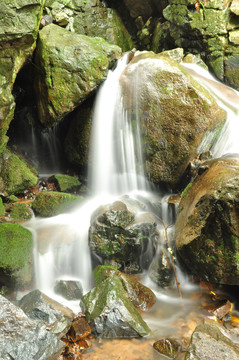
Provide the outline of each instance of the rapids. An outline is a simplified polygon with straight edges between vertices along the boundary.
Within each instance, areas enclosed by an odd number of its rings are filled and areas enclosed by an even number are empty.
[[[109,203],[126,194],[147,204],[156,199],[161,202],[162,214],[162,219],[167,226],[172,225],[175,215],[169,213],[166,200],[168,195],[163,193],[156,195],[144,176],[143,161],[143,151],[140,140],[140,133],[137,112],[134,118],[134,127],[132,127],[132,119],[123,108],[119,84],[119,78],[127,63],[127,57],[123,57],[119,62],[115,70],[109,72],[107,79],[98,92],[94,113],[93,127],[91,141],[91,156],[92,166],[89,172],[89,198],[73,212],[46,219],[33,218],[26,226],[33,232],[35,241],[35,287],[59,301],[66,304],[66,301],[55,295],[53,291],[54,284],[57,279],[77,279],[81,281],[85,294],[93,285],[91,270],[91,262],[88,244],[88,232],[91,215],[98,206]],[[218,82],[208,72],[203,70],[196,65],[183,64],[186,70],[200,83],[204,86],[216,97],[220,104],[228,113],[228,119],[220,136],[211,151],[215,158],[230,153],[239,153],[239,145],[238,140],[239,126],[238,107],[239,93]],[[196,302],[190,300],[190,292],[195,288],[178,268],[179,279],[184,296],[183,301],[179,298],[176,287],[169,291],[160,289],[148,279],[146,271],[141,280],[154,291],[157,297],[157,305],[144,317],[151,329],[155,331],[155,336],[165,335],[165,328],[169,335],[173,330],[175,321],[188,313],[190,308],[197,308]],[[207,136],[199,147],[198,152],[204,152],[209,150]],[[76,313],[80,311],[79,304],[67,303]],[[164,232],[163,223],[159,222],[159,231]],[[168,230],[169,237],[174,234],[171,226]],[[131,86],[137,86],[137,81]]]

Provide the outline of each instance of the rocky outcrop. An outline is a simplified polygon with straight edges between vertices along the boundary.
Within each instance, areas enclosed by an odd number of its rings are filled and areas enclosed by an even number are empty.
[[[117,265],[119,269],[131,273],[141,272],[143,268],[147,268],[153,256],[153,245],[155,244],[157,236],[156,225],[156,219],[152,213],[142,213],[138,215],[130,211],[126,205],[122,201],[117,201],[111,205],[103,206],[95,211],[92,217],[89,233],[89,244],[95,265],[99,264],[99,257],[104,264],[111,263]]]
[[[202,167],[198,170],[199,174],[193,182],[185,189],[180,203],[178,215],[176,223],[176,244],[179,255],[190,270],[194,274],[200,278],[213,283],[217,283],[234,285],[238,285],[239,273],[238,267],[239,245],[239,226],[238,222],[239,210],[239,201],[238,197],[239,181],[239,163],[238,159],[222,158],[204,163]]]
[[[54,216],[64,212],[68,211],[78,204],[82,200],[81,196],[74,195],[66,193],[50,191],[46,191],[38,193],[33,203],[32,202],[32,207],[35,213],[41,216]]]
[[[237,360],[239,356],[239,350],[237,344],[233,342],[230,338],[230,332],[226,331],[224,327],[214,321],[212,321],[207,323],[197,326],[192,335],[191,339],[190,344],[186,351],[185,360],[195,359],[200,360],[212,359],[223,360],[227,358],[231,360]]]
[[[166,183],[171,186],[175,186],[180,180],[189,163],[197,155],[197,149],[205,134],[210,131],[221,130],[221,125],[225,122],[226,115],[209,93],[196,82],[192,78],[177,62],[163,54],[154,54],[150,52],[137,53],[121,75],[121,82],[124,104],[133,122],[135,109],[138,111],[137,116],[139,120],[142,136],[141,140],[144,146],[146,163],[146,173],[149,179],[155,183]]]
[[[77,193],[81,185],[80,181],[76,177],[63,174],[56,174],[49,178],[48,177],[48,182],[53,183],[54,183],[55,187],[56,187],[57,191],[71,193]]]
[[[8,224],[0,224],[0,283],[9,287],[21,288],[25,286],[31,282],[32,278],[32,261],[33,241],[31,232],[25,228],[20,225],[16,224],[6,223]]]
[[[52,333],[46,329],[46,326],[27,317],[23,310],[9,302],[7,299],[0,295],[0,321],[1,325],[0,330],[0,359],[5,360],[15,359],[22,360],[50,360],[57,359],[61,352],[63,351],[65,344],[61,341]]]
[[[93,38],[72,33],[56,25],[51,24],[40,30],[35,59],[36,63],[36,72],[35,85],[38,101],[38,108],[40,121],[45,127],[49,127],[58,122],[65,116],[73,110],[85,100],[105,78],[108,70],[114,60],[120,56],[121,49],[115,45],[111,45],[101,38]]]
[[[123,22],[115,9],[106,6],[99,0],[90,0],[84,1],[80,0],[76,1],[60,0],[57,1],[53,0],[47,0],[45,6],[49,15],[53,18],[51,19],[60,26],[66,27],[68,30],[76,33],[94,37],[102,37],[109,43],[119,46],[123,51],[127,51],[133,49],[133,42]]]
[[[158,248],[157,252],[150,266],[149,271],[149,278],[159,286],[163,288],[166,287],[171,286],[175,283],[175,278],[173,268],[168,251],[166,248],[160,247],[162,248]]]
[[[147,325],[143,320],[141,316],[129,299],[128,295],[123,286],[121,280],[117,277],[111,277],[106,279],[88,293],[84,295],[82,299],[85,306],[87,318],[92,329],[98,337],[109,338],[129,338],[149,335],[150,331]]]
[[[26,295],[19,301],[18,305],[30,319],[39,321],[45,324],[48,329],[59,338],[61,338],[66,335],[71,325],[74,315],[73,311],[65,306],[64,306],[52,299],[47,296],[39,290],[34,290]]]
[[[30,58],[34,50],[43,8],[44,0],[34,0],[30,1],[20,0],[16,0],[0,2],[0,11],[1,15],[0,20],[0,101],[0,155],[5,148],[8,139],[6,135],[9,125],[13,117],[15,105],[14,98],[12,94],[12,90],[14,82],[19,71],[28,58]]]
[[[54,292],[59,295],[68,300],[74,300],[81,299],[81,298],[83,294],[83,290],[82,286],[80,282],[75,280],[57,280],[54,287]]]

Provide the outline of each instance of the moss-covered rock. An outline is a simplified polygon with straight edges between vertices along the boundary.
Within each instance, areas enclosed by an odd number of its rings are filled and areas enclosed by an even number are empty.
[[[200,175],[198,175],[191,185],[187,187],[185,193],[180,202],[179,211],[176,223],[176,244],[178,253],[191,272],[201,279],[214,283],[218,283],[234,285],[238,285],[239,273],[238,265],[239,255],[239,225],[238,227],[239,205],[238,193],[239,185],[239,164],[238,159],[222,158],[210,161],[204,163],[199,170]]]
[[[54,22],[61,26],[66,26],[67,29],[78,34],[82,34],[94,37],[96,36],[101,37],[111,44],[115,44],[122,48],[122,51],[126,51],[132,49],[133,43],[131,38],[124,24],[116,10],[107,7],[98,0],[85,1],[51,0],[47,0],[45,5],[51,12]]]
[[[124,104],[133,122],[135,117],[139,119],[145,153],[145,167],[148,178],[155,183],[166,183],[173,187],[179,182],[190,161],[196,157],[198,147],[206,132],[219,129],[226,119],[226,114],[217,104],[213,97],[201,86],[174,60],[163,54],[155,54],[150,52],[137,53],[121,75],[121,82]],[[137,78],[137,86],[132,86]],[[137,115],[134,114],[137,108]]]
[[[9,287],[13,286],[20,287],[27,284],[31,281],[32,277],[32,257],[33,243],[32,236],[31,232],[20,225],[14,224],[8,223],[10,224],[0,224],[0,282],[5,285]]]
[[[49,182],[53,182],[55,185],[57,190],[61,192],[73,193],[78,191],[81,185],[81,184],[77,177],[67,175],[63,174],[56,174],[48,179]]]
[[[89,231],[89,244],[95,266],[99,264],[101,258],[106,265],[116,262],[121,270],[131,273],[141,272],[143,267],[147,268],[153,256],[152,247],[156,240],[157,235],[156,226],[156,220],[153,214],[149,213],[144,213],[137,215],[129,210],[127,206],[121,201],[116,201],[115,203],[98,208],[93,215],[91,221],[91,225]]]
[[[124,338],[144,336],[149,335],[150,331],[147,325],[143,320],[141,316],[129,299],[128,295],[123,286],[121,280],[117,277],[111,277],[106,279],[88,293],[83,296],[82,300],[86,310],[87,319],[94,332],[101,337],[106,338]]]
[[[0,56],[0,155],[4,150],[8,139],[6,135],[9,125],[13,117],[15,105],[14,98],[12,94],[12,88],[17,75],[27,58],[31,57],[34,49],[42,13],[44,0],[32,0],[28,1],[24,0],[14,0],[12,1],[2,1],[0,4],[0,49],[1,47]]]
[[[94,277],[97,285],[99,285],[101,281],[105,280],[107,278],[114,277],[118,277],[121,281],[125,290],[127,291],[130,300],[136,308],[141,309],[139,310],[145,311],[149,310],[156,302],[156,298],[154,294],[150,289],[139,282],[134,277],[119,271],[111,266],[99,266],[94,269]]]
[[[80,202],[83,198],[80,196],[73,195],[66,193],[56,192],[45,191],[38,193],[35,199],[32,204],[32,208],[38,215],[47,217],[52,216],[53,216],[69,211]]]
[[[27,204],[23,203],[17,203],[13,205],[11,210],[10,213],[10,217],[15,220],[27,220],[31,219],[33,215],[33,211],[31,209]]]
[[[67,114],[73,110],[86,99],[105,78],[108,70],[112,62],[120,56],[121,51],[119,47],[107,43],[104,39],[96,37],[95,38],[72,33],[54,24],[50,24],[40,31],[36,52],[36,76],[35,85],[38,101],[39,118],[43,125],[49,127],[60,120]]]
[[[1,196],[0,198],[0,216],[5,214],[5,207],[3,203]]]
[[[8,195],[15,194],[19,194],[28,188],[33,186],[37,184],[38,178],[35,171],[26,164],[26,162],[21,159],[15,154],[9,151],[10,150],[5,150],[3,154],[1,155],[0,160],[0,191]]]

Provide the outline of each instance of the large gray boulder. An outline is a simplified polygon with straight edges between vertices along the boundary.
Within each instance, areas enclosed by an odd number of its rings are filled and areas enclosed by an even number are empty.
[[[45,325],[36,321],[32,320],[19,308],[14,305],[5,298],[0,295],[0,356],[1,360],[53,360],[57,359],[61,352],[63,351],[65,344],[57,338],[54,334],[47,330]]]
[[[201,86],[174,60],[163,54],[155,54],[151,52],[138,52],[122,73],[120,80],[125,107],[134,122],[136,108],[141,130],[142,138],[141,140],[144,146],[146,163],[146,173],[149,179],[155,183],[165,183],[171,186],[176,186],[180,180],[190,161],[196,157],[198,146],[207,132],[221,130],[221,125],[225,122],[226,115],[224,111],[220,109],[213,97]]]
[[[50,24],[42,29],[39,34],[39,40],[37,46],[35,60],[36,64],[35,83],[38,104],[39,118],[42,124],[46,127],[50,127],[59,121],[84,101],[97,87],[105,78],[108,70],[111,65],[121,55],[121,49],[115,45],[111,45],[101,38],[95,37],[95,38],[72,33],[54,24]]]
[[[206,281],[223,284],[238,285],[239,279],[238,259],[239,255],[239,224],[238,220],[239,210],[239,200],[238,196],[239,184],[239,163],[238,158],[221,158],[204,163],[199,170],[199,174],[193,182],[184,190],[179,207],[175,230],[176,234],[176,245],[178,253],[190,271],[198,277]]]

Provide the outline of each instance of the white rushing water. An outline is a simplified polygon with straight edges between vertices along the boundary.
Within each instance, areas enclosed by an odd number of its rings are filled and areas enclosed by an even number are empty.
[[[77,279],[81,281],[86,293],[92,286],[90,257],[88,245],[88,233],[91,215],[98,206],[112,202],[115,198],[125,194],[139,193],[145,197],[150,197],[150,188],[144,176],[143,163],[143,157],[140,140],[140,135],[137,114],[132,118],[123,108],[119,83],[120,76],[127,64],[127,56],[120,60],[116,69],[109,72],[107,79],[99,91],[96,102],[93,122],[91,159],[92,165],[89,177],[89,184],[90,192],[93,196],[72,213],[61,215],[47,219],[41,219],[35,218],[28,223],[28,227],[32,230],[35,237],[35,265],[36,287],[54,298],[53,290],[56,279]],[[201,145],[200,151],[210,150],[214,156],[220,156],[230,152],[239,153],[239,143],[237,139],[239,131],[239,120],[237,111],[239,102],[239,97],[237,92],[221,84],[208,74],[195,66],[184,65],[193,76],[213,93],[220,103],[228,112],[228,118],[224,131],[213,148],[208,149],[207,137]],[[162,198],[162,213],[163,219],[168,226],[172,220],[166,208],[166,202]],[[161,298],[162,303],[172,303],[172,308],[175,307],[175,300],[170,300],[165,294],[165,300]],[[133,87],[139,86],[136,82]],[[228,94],[227,99],[224,93]]]

